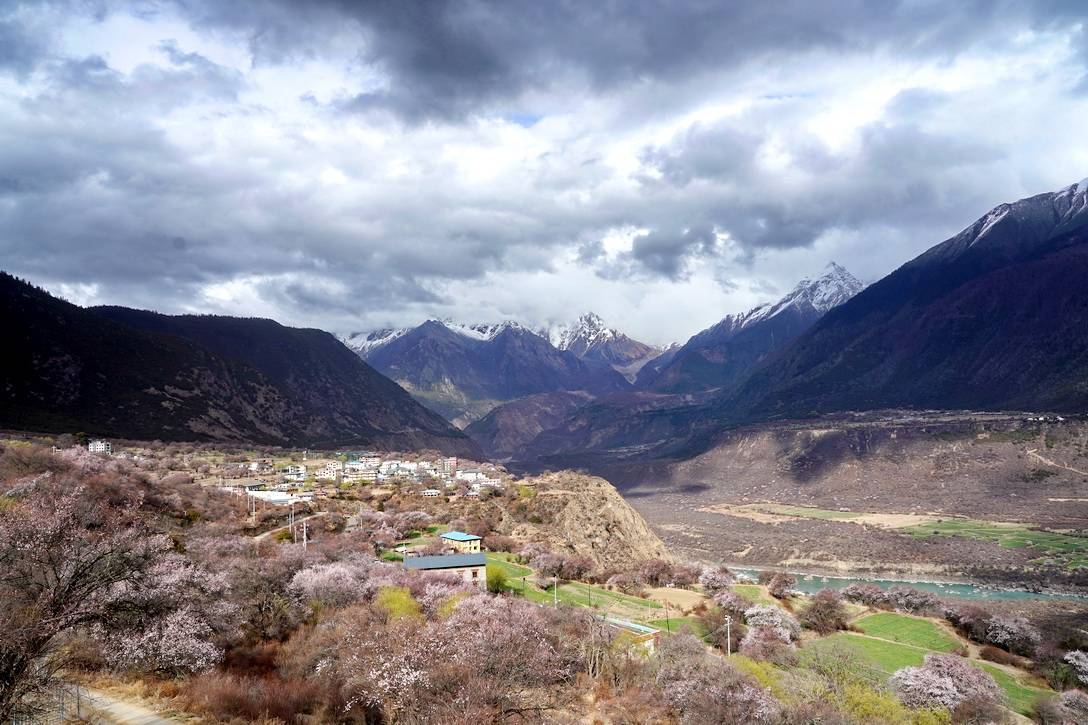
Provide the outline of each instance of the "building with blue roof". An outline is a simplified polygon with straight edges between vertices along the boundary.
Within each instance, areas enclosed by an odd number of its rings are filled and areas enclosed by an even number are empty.
[[[463,532],[457,531],[451,531],[441,535],[442,542],[459,552],[467,554],[472,553],[479,553],[481,550],[481,537]]]

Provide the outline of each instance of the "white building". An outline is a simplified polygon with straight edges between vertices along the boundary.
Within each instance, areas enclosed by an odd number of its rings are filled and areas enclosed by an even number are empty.
[[[112,445],[110,442],[102,440],[93,440],[88,445],[88,451],[92,453],[104,453],[108,455],[112,455]]]
[[[460,470],[456,472],[456,479],[469,482],[474,482],[486,477],[482,472],[476,469],[468,469],[466,470]]]
[[[283,476],[285,480],[296,482],[305,482],[307,475],[307,469],[305,465],[297,464],[290,464],[283,470]]]
[[[452,478],[455,474],[457,470],[458,460],[456,457],[446,457],[448,458],[441,459],[438,464],[438,469],[441,475],[448,478]]]
[[[369,455],[365,456],[362,456],[355,461],[366,468],[378,468],[381,464],[381,457],[374,455]]]
[[[442,492],[436,489],[429,488],[422,491],[422,495],[425,497],[438,497],[442,495]]]
[[[326,464],[315,476],[319,479],[330,480],[335,481],[339,479],[343,470],[343,464],[339,461],[334,461]]]

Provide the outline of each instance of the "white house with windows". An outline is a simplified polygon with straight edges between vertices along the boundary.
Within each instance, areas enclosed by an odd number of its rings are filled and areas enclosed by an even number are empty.
[[[108,455],[112,455],[112,445],[110,442],[102,440],[91,440],[88,445],[88,451],[91,453],[103,453]]]
[[[316,477],[320,479],[327,480],[336,481],[340,479],[343,469],[343,463],[339,461],[327,462],[323,468],[318,471]]]

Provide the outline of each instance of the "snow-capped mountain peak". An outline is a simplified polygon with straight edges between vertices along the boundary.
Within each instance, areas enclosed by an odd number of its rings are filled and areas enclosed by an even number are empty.
[[[410,328],[386,328],[368,332],[354,332],[340,338],[344,344],[359,355],[365,358],[370,352],[387,344],[407,333]]]
[[[848,300],[862,290],[865,285],[842,266],[832,261],[826,267],[819,277],[802,279],[791,292],[774,304],[765,304],[758,306],[742,317],[740,326],[745,327],[755,322],[773,317],[791,306],[802,307],[809,307],[822,314]]]
[[[559,325],[543,331],[545,337],[557,348],[561,350],[569,350],[573,347],[578,346],[588,348],[594,345],[619,338],[621,333],[606,326],[600,316],[592,312],[587,312],[579,317],[573,324]]]

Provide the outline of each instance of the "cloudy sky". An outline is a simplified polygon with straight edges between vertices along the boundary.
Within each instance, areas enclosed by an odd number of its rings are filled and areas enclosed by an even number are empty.
[[[1003,201],[1056,189],[1088,176],[1088,9],[1084,2],[702,1],[290,1],[0,2],[0,267],[79,302],[260,316],[342,332],[416,323],[430,316],[486,322],[512,317],[533,324],[565,320],[592,308],[610,323],[651,343],[681,340],[725,315],[777,296],[833,259],[871,282]]]

